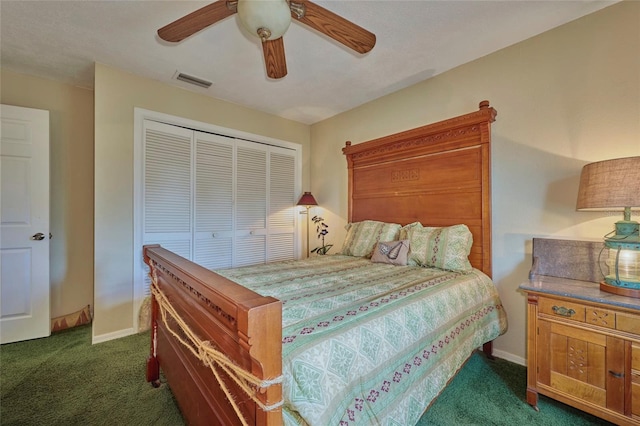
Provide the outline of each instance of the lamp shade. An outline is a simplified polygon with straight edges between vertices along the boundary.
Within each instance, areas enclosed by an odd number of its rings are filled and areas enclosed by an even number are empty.
[[[252,35],[260,37],[263,41],[278,39],[286,32],[291,22],[291,12],[288,4],[286,0],[238,0],[237,9],[238,15],[242,24]]]
[[[586,165],[582,168],[577,202],[577,210],[621,210],[631,207],[640,207],[640,156],[594,162]]]
[[[311,193],[312,192],[304,192],[297,204],[298,205],[303,206],[307,206],[318,205],[315,199]]]

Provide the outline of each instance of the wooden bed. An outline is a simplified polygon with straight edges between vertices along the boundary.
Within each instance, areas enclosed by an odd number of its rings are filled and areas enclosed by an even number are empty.
[[[179,322],[188,327],[189,332],[224,354],[238,367],[249,372],[258,379],[273,379],[282,376],[282,302],[272,297],[265,297],[156,245],[144,247],[145,262],[149,265],[153,283],[175,310],[177,320],[171,316],[162,317],[157,293],[152,300],[151,354],[147,362],[147,380],[158,384],[162,370],[188,424],[240,424],[236,410],[240,411],[245,424],[280,425],[283,421],[281,408],[276,408],[282,399],[282,386],[277,382],[261,388],[256,394],[256,403],[223,372],[221,379],[228,389],[223,390],[211,370],[182,342],[189,336],[177,326]],[[355,145],[348,142],[343,150],[348,164],[348,222],[371,220],[407,224],[418,221],[427,226],[446,226],[465,223],[473,234],[473,244],[469,260],[474,267],[491,277],[491,241],[490,128],[497,112],[484,100],[477,111],[411,130]],[[491,341],[483,346],[485,353],[491,354]],[[228,395],[237,403],[234,409]],[[270,407],[265,410],[259,404]]]

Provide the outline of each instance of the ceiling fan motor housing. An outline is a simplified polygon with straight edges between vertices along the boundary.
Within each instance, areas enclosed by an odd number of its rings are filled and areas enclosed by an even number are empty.
[[[262,41],[279,39],[286,32],[291,22],[291,12],[287,0],[238,0],[237,7],[237,11],[241,22],[245,29],[255,36],[260,37]]]

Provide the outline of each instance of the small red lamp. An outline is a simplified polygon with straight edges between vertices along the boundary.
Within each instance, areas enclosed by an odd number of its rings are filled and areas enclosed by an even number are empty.
[[[301,213],[306,213],[307,217],[307,236],[306,249],[307,259],[309,256],[309,211],[310,207],[318,205],[316,201],[311,192],[304,192],[297,204],[299,206],[306,206],[306,212],[301,212]]]

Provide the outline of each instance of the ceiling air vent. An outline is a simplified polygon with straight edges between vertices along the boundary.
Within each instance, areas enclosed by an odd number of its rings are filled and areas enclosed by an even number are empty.
[[[213,83],[209,81],[190,75],[183,73],[176,73],[175,78],[178,80],[204,88],[209,88]]]

